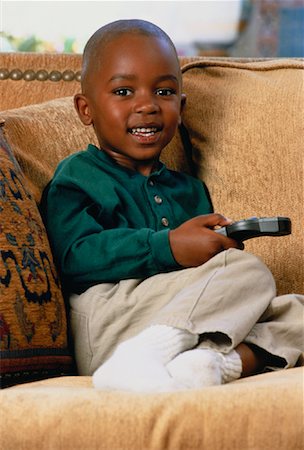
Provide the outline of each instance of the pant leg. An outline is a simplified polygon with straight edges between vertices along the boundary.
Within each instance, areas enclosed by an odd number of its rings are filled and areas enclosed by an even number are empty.
[[[197,270],[200,276],[196,282],[189,283],[172,298],[159,312],[153,320],[153,323],[162,323],[178,327],[200,335],[200,347],[214,348],[224,352],[228,352],[242,342],[252,328],[260,318],[276,294],[276,287],[272,274],[263,262],[254,255],[233,249],[221,253],[200,267],[192,270]]]
[[[119,343],[131,337],[153,323],[175,326],[201,335],[202,344],[215,347],[227,352],[243,341],[275,296],[275,285],[271,274],[264,264],[255,256],[235,249],[231,249],[217,255],[202,266],[173,272],[166,274],[159,274],[144,280],[123,280],[116,284],[105,284],[94,286],[80,296],[74,295],[70,297],[71,313],[71,326],[74,339],[76,360],[80,374],[90,374],[108,358]]]
[[[244,341],[246,344],[253,344],[265,350],[275,357],[273,361],[268,367],[274,369],[277,367],[293,367],[301,358],[303,361],[304,343],[304,295],[290,294],[274,298],[258,322],[253,327]]]

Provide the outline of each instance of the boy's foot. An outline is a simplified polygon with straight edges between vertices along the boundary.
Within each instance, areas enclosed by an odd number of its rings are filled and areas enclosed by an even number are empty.
[[[204,387],[223,384],[237,379],[241,376],[242,368],[242,364],[241,359],[237,352],[234,350],[227,354],[223,354],[212,350],[196,348],[196,349],[187,351],[178,355],[167,364],[168,371],[177,384],[181,386],[185,389],[200,389]]]
[[[158,392],[173,391],[180,388],[177,381],[171,377],[166,368],[167,363],[173,359],[178,354],[196,345],[198,341],[198,335],[193,335],[187,331],[163,325],[155,325],[146,329],[136,336],[120,344],[109,359],[93,374],[93,383],[96,388],[108,390],[124,390],[138,392]]]

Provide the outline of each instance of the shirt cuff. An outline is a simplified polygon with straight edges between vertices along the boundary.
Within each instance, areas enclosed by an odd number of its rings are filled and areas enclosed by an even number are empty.
[[[174,258],[172,253],[170,244],[169,239],[169,230],[158,231],[153,233],[150,238],[150,243],[153,257],[158,267],[162,271],[168,271],[174,269],[176,269],[180,267]]]

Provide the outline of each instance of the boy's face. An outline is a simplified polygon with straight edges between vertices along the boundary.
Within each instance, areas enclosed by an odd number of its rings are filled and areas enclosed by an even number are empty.
[[[75,104],[81,119],[86,125],[93,124],[101,149],[105,151],[120,164],[147,175],[153,170],[162,150],[172,138],[180,121],[180,115],[184,97],[181,93],[181,82],[179,64],[173,51],[168,43],[157,38],[134,34],[125,34],[111,41],[102,52],[100,56],[101,60],[96,61],[96,68],[86,81],[84,86],[83,93],[75,96]]]

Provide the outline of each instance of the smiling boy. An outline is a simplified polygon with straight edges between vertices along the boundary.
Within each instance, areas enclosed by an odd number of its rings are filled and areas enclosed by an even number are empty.
[[[104,58],[96,60],[88,56],[84,60],[82,84],[82,94],[76,95],[75,100],[76,106],[84,123],[89,124],[93,123],[100,147],[120,164],[148,176],[157,167],[160,154],[162,150],[172,139],[180,122],[180,115],[184,97],[181,92],[181,76],[177,58],[168,44],[159,38],[154,45],[152,40],[142,37],[140,43],[136,33],[129,33],[127,37],[123,35],[104,44],[101,50]],[[129,59],[130,52],[133,56],[133,61]]]
[[[83,123],[94,128],[100,147],[89,145],[86,151],[74,154],[61,163],[45,193],[42,206],[49,235],[65,288],[69,294],[76,361],[80,374],[93,374],[94,386],[105,389],[123,389],[137,391],[158,391],[195,388],[224,383],[256,372],[267,366],[274,368],[294,366],[301,353],[302,341],[300,317],[303,310],[303,296],[291,295],[276,297],[273,277],[263,263],[257,258],[240,250],[242,245],[213,231],[215,227],[228,225],[231,221],[219,214],[214,214],[206,188],[202,182],[187,175],[169,170],[159,160],[163,148],[171,141],[181,121],[181,113],[186,100],[182,90],[181,72],[175,48],[168,36],[154,24],[139,20],[121,20],[102,27],[88,41],[83,55],[82,91],[75,96],[75,106]],[[274,331],[270,319],[274,316],[278,324]]]

